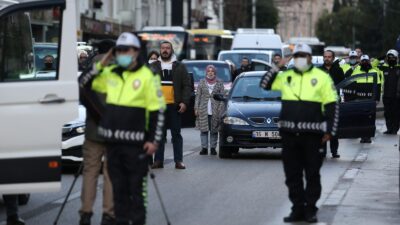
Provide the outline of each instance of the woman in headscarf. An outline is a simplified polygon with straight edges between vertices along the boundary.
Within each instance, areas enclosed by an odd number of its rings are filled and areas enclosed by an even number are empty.
[[[200,80],[197,90],[195,102],[196,127],[200,130],[201,134],[201,141],[202,149],[199,155],[207,155],[209,144],[210,146],[210,151],[211,155],[217,155],[216,148],[218,137],[218,131],[220,126],[221,118],[224,108],[224,103],[214,100],[213,97],[214,94],[224,94],[224,86],[222,81],[217,78],[217,72],[216,68],[212,65],[208,65],[205,70],[206,75],[204,79]]]

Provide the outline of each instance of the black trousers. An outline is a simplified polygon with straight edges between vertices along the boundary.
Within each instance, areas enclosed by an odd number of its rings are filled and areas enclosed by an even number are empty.
[[[3,195],[4,202],[6,207],[6,212],[7,218],[18,217],[18,195]]]
[[[108,171],[112,183],[114,198],[114,208],[117,224],[118,225],[132,224],[135,225],[145,225],[146,212],[147,180],[148,165],[147,156],[144,160],[141,154],[144,154],[143,148],[124,144],[108,144],[107,149]]]
[[[384,110],[384,115],[386,123],[387,129],[388,131],[395,132],[397,133],[399,129],[400,123],[400,99],[398,98],[391,98],[385,97],[383,98]]]
[[[339,139],[335,137],[334,138],[333,136],[329,142],[331,154],[333,155],[338,153],[339,141]],[[325,149],[325,153],[327,149],[327,142],[324,147]]]
[[[282,138],[283,146],[282,155],[284,170],[286,178],[286,184],[289,190],[289,198],[293,205],[292,210],[302,210],[304,209],[316,212],[317,210],[316,204],[320,197],[322,188],[320,178],[320,171],[323,161],[324,150],[321,141],[323,135],[306,133],[292,133],[282,132]],[[305,174],[306,185],[303,180]]]

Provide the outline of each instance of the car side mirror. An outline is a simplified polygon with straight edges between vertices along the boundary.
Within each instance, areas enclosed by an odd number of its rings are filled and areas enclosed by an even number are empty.
[[[213,96],[214,100],[219,101],[226,101],[226,99],[223,94],[214,94]]]

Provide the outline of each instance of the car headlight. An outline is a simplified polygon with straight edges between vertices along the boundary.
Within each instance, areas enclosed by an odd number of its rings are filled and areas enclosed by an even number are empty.
[[[75,129],[76,133],[81,134],[83,134],[85,131],[85,126],[81,126],[76,128]]]
[[[224,124],[237,125],[250,125],[247,122],[242,119],[235,117],[225,117],[223,120]]]

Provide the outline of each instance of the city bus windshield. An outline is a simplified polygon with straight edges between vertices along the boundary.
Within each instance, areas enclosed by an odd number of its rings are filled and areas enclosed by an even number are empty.
[[[147,53],[148,52],[154,51],[152,50],[159,51],[160,49],[160,42],[163,41],[168,41],[172,43],[174,50],[174,52],[178,59],[182,59],[182,55],[185,55],[185,39],[186,33],[184,32],[153,31],[149,32],[138,32],[138,35],[141,40],[145,45]]]

